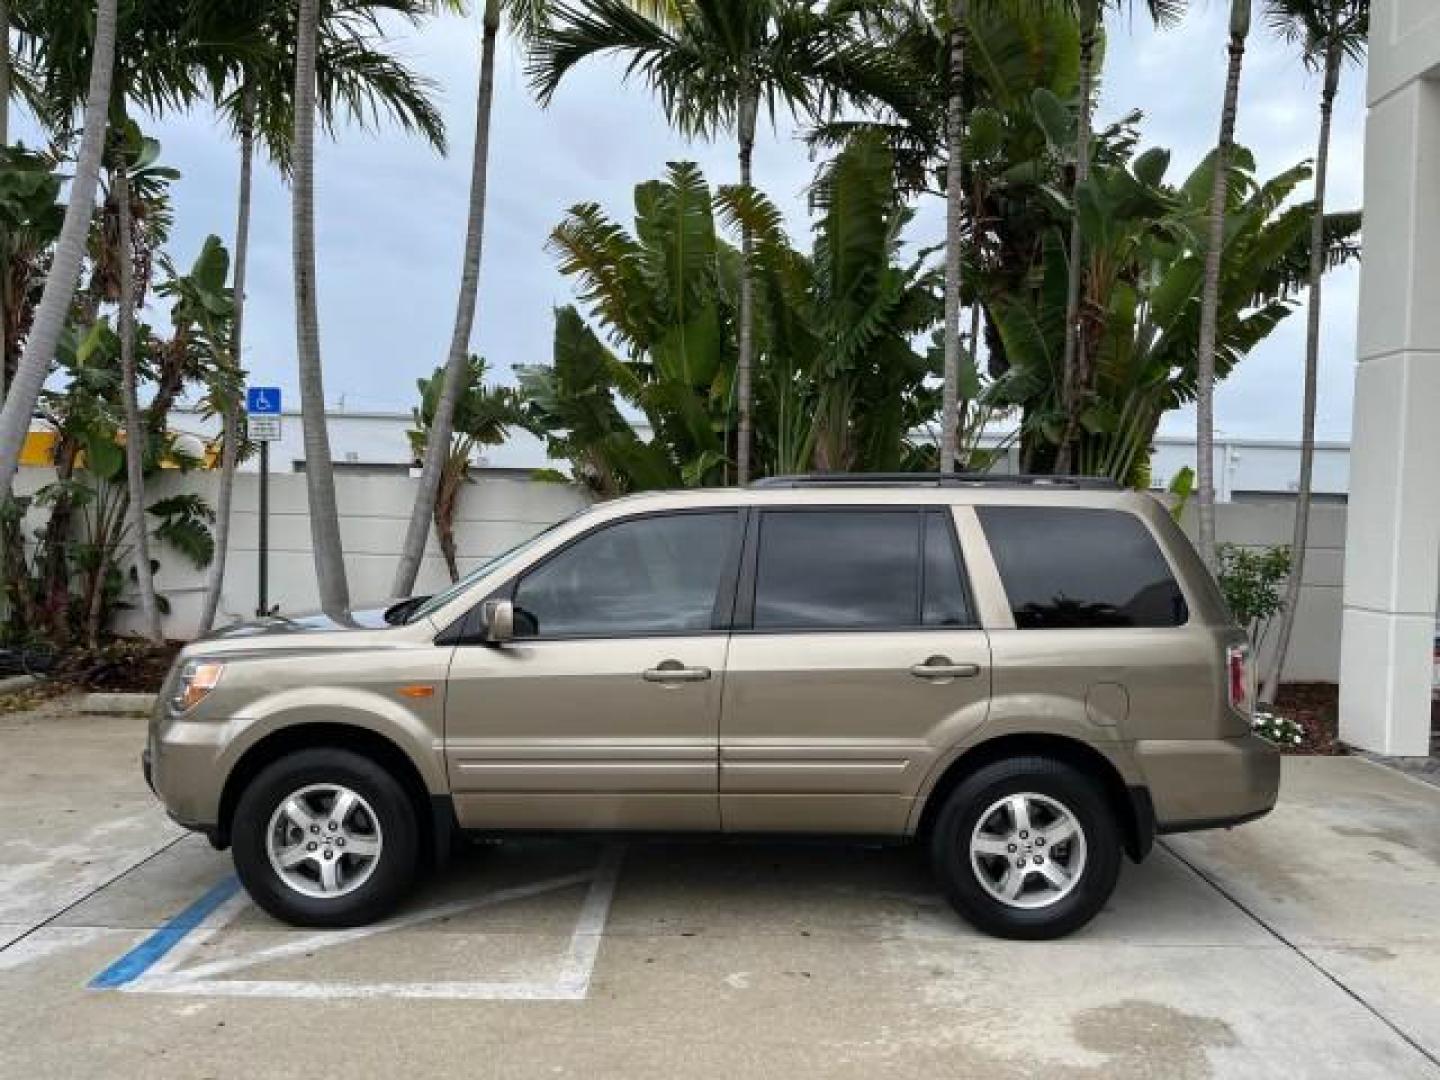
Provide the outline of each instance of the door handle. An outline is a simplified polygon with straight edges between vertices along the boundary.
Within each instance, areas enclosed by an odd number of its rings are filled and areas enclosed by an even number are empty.
[[[712,676],[711,668],[702,666],[689,667],[676,660],[667,660],[660,663],[657,667],[645,670],[642,674],[643,679],[648,682],[665,683],[698,682],[709,680]]]
[[[911,675],[920,678],[934,680],[977,677],[981,670],[978,664],[970,663],[954,664],[947,657],[936,656],[928,659],[923,663],[911,666],[909,670]]]

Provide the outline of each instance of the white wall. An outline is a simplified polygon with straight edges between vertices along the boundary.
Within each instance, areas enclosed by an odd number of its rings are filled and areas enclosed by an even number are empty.
[[[407,477],[363,477],[337,476],[337,499],[342,511],[341,530],[352,601],[357,608],[387,600],[417,483]],[[582,490],[563,484],[481,477],[469,485],[459,499],[456,528],[458,559],[462,572],[480,560],[499,553],[588,504]],[[318,608],[318,595],[311,550],[304,474],[283,474],[270,476],[269,600],[289,614]],[[237,474],[229,555],[217,624],[254,616],[258,598],[258,474]],[[204,573],[164,546],[151,553],[162,564],[156,583],[173,608],[165,623],[166,634],[178,638],[194,637],[203,597]],[[154,500],[180,489],[199,492],[213,507],[219,477],[210,473],[165,473],[148,486]],[[433,532],[417,584],[417,592],[430,592],[449,581]],[[27,495],[53,478],[53,470],[25,468],[17,475],[16,494]],[[32,514],[26,528],[32,530],[44,521],[44,513]],[[131,624],[123,612],[116,625],[122,632]]]
[[[406,477],[363,477],[337,476],[342,533],[352,600],[357,608],[387,600],[416,482]],[[486,478],[481,474],[460,496],[456,532],[462,572],[482,559],[501,552],[586,505],[587,495],[573,486],[525,480]],[[1314,506],[1304,586],[1285,678],[1300,681],[1334,681],[1338,674],[1345,508],[1332,503]],[[290,614],[317,608],[304,474],[280,474],[270,477],[270,602]],[[258,576],[258,475],[240,474],[237,483],[230,553],[219,623],[251,617],[256,609]],[[1254,547],[1288,544],[1293,522],[1293,501],[1226,503],[1216,507],[1219,541]],[[166,634],[182,638],[194,636],[205,579],[176,553],[162,548],[153,554],[162,564],[157,583],[173,607],[166,621]],[[152,484],[154,499],[179,489],[199,491],[213,506],[218,476],[199,473],[168,473]],[[441,587],[449,581],[433,533],[416,589],[422,594]],[[27,468],[17,478],[17,493],[28,494],[53,477],[53,471]],[[123,630],[132,625],[123,614],[116,627]],[[1193,530],[1193,510],[1186,515],[1186,530]],[[32,516],[32,528],[44,519],[40,514]]]
[[[1286,681],[1337,681],[1339,669],[1346,506],[1331,503],[1313,504],[1301,595],[1289,653],[1283,677]],[[1294,520],[1294,502],[1288,499],[1271,502],[1248,502],[1216,505],[1217,541],[1253,548],[1290,545]],[[1193,502],[1182,523],[1193,539],[1196,524]],[[1271,630],[1270,643],[1277,635],[1277,628]]]

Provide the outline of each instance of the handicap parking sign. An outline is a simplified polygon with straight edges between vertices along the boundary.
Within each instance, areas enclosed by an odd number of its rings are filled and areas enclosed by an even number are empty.
[[[246,393],[246,411],[253,415],[279,415],[281,411],[281,392],[280,387],[248,387]]]

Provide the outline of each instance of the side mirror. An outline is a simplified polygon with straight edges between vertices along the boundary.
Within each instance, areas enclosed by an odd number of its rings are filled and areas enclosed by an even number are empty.
[[[512,640],[514,636],[514,606],[510,600],[490,600],[483,603],[482,617],[484,640],[487,644],[502,645]]]

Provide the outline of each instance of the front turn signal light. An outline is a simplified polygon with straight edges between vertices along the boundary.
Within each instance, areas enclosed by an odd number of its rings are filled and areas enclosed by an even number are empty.
[[[192,660],[186,662],[170,700],[171,709],[177,713],[189,711],[205,699],[218,683],[224,669],[224,664],[216,661]]]

